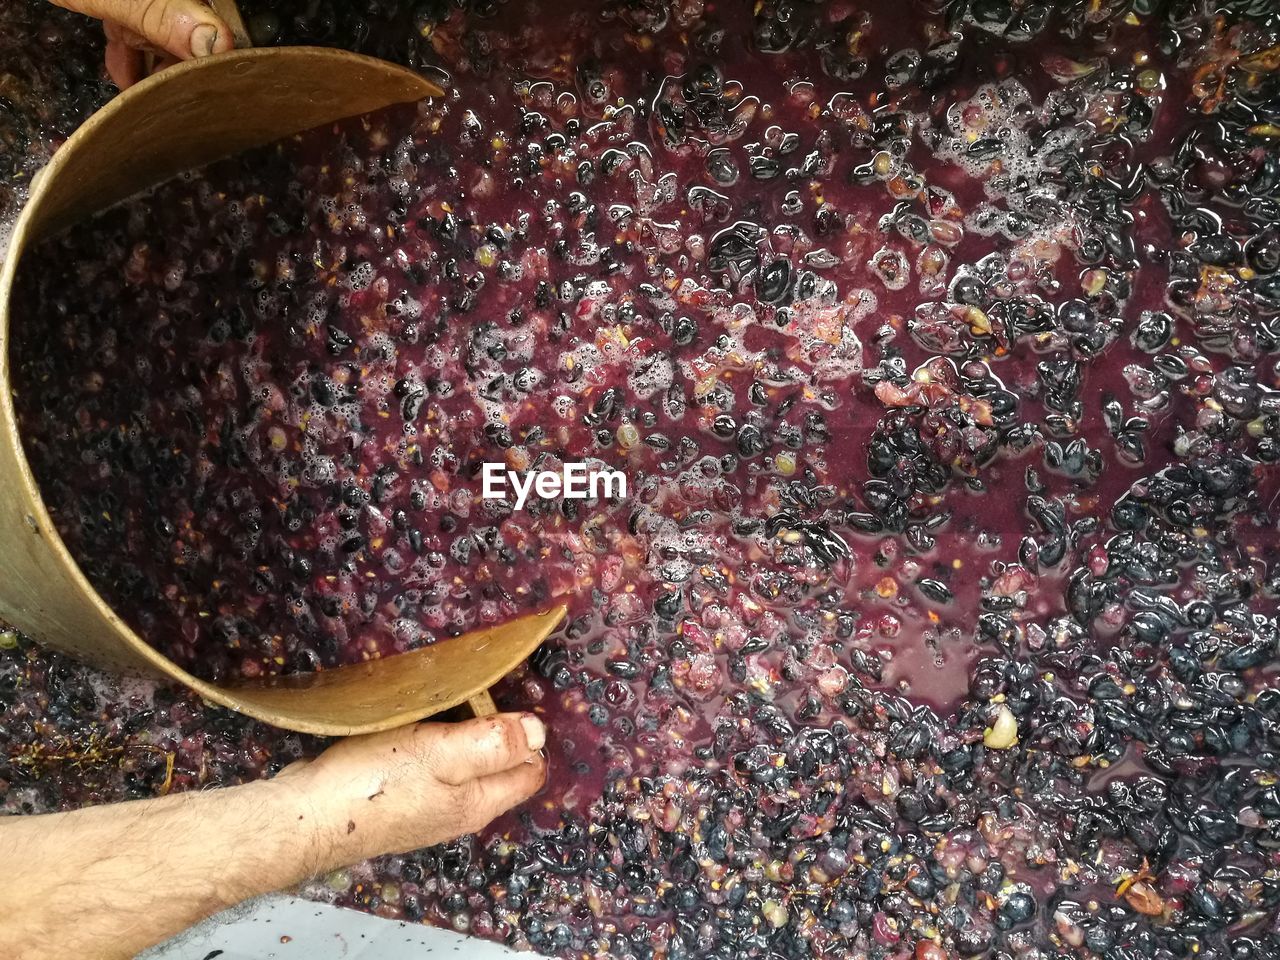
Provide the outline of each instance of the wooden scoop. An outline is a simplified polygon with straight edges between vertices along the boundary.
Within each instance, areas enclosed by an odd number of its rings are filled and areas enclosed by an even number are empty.
[[[476,712],[494,712],[487,688],[526,659],[562,620],[567,608],[557,601],[523,617],[404,654],[315,673],[222,685],[195,678],[146,643],[96,593],[64,546],[42,502],[20,442],[13,405],[8,352],[11,297],[18,268],[39,269],[39,263],[23,263],[23,253],[39,239],[186,170],[340,119],[443,92],[411,70],[334,49],[282,47],[245,50],[178,64],[136,84],[95,114],[65,143],[35,181],[0,270],[0,545],[0,618],[48,644],[105,669],[164,676],[187,684],[209,700],[281,727],[314,734],[343,735],[387,729],[468,702]]]

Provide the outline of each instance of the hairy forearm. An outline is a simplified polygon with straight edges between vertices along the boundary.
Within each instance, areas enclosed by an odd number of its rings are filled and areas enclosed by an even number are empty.
[[[477,830],[539,789],[545,779],[544,726],[530,714],[501,714],[455,724],[415,724],[382,733],[338,741],[315,760],[295,763],[273,780],[224,789],[39,816],[0,818],[0,959],[7,960],[83,957],[104,960],[128,958],[222,908],[362,859],[432,845]]]
[[[62,813],[0,820],[0,888],[5,906],[0,925],[0,956],[17,960],[71,956],[125,959],[216,911],[253,896],[297,884],[313,872],[335,867],[335,833],[301,790],[285,778],[203,793],[194,793]]]

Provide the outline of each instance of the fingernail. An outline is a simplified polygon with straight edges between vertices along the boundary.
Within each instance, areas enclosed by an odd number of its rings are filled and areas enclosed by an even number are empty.
[[[536,717],[526,715],[521,717],[521,722],[524,729],[528,747],[532,751],[537,751],[542,749],[545,743],[546,735],[545,725]]]
[[[201,24],[194,28],[191,34],[190,43],[192,55],[198,58],[210,55],[214,52],[214,46],[218,38],[218,29],[210,24]]]

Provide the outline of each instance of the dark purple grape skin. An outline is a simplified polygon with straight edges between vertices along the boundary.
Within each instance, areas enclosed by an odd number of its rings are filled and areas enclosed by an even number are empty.
[[[467,613],[543,596],[578,563],[589,582],[568,626],[498,692],[504,706],[538,709],[551,723],[553,787],[533,804],[478,835],[331,879],[324,894],[361,909],[567,956],[982,956],[1026,951],[1251,958],[1275,954],[1273,842],[1280,817],[1270,740],[1280,701],[1271,681],[1280,580],[1272,537],[1280,415],[1271,353],[1279,341],[1273,145],[1260,130],[1270,81],[1232,61],[1224,84],[1198,83],[1163,47],[1265,43],[1259,4],[1230,4],[1231,37],[1185,6],[1137,2],[1098,16],[1083,3],[923,3],[869,13],[772,0],[753,8],[578,1],[553,22],[512,5],[246,3],[259,41],[344,43],[452,78],[461,93],[436,136],[410,147],[410,162],[460,190],[445,211],[414,191],[369,204],[417,255],[370,304],[412,366],[387,377],[385,411],[368,406],[354,435],[379,439],[465,415],[472,400],[536,408],[475,432],[476,456],[504,456],[559,441],[552,393],[592,390],[567,421],[570,441],[653,479],[638,498],[616,507],[567,503],[482,517],[419,481],[437,464],[429,448],[310,502],[236,504],[230,549],[267,551],[245,592],[281,601],[280,631],[231,610],[206,638],[241,651],[224,669],[294,672],[343,661],[371,638],[349,628],[442,608],[441,635],[464,628]],[[14,635],[0,632],[0,800],[49,808],[258,778],[320,747],[215,710],[175,691],[126,692]],[[1011,73],[1028,85],[1037,148],[1056,127],[1116,110],[1114,131],[1032,160],[1032,177],[980,168],[1021,148],[1019,120],[974,121],[961,169],[905,120],[969,105],[980,82]],[[370,341],[366,310],[336,307],[317,321],[308,398],[326,418],[368,392],[384,341]],[[66,29],[67,67],[38,66],[63,126],[20,123],[62,135],[101,94],[89,35],[24,0],[0,13],[0,54],[34,23]],[[561,355],[615,327],[673,366],[672,383],[643,396],[623,367],[558,364]],[[218,471],[241,470],[272,415],[248,404],[224,431],[207,405],[182,430],[213,429]],[[187,468],[163,446],[97,437],[88,445],[180,491]],[[124,539],[129,499],[101,487],[66,515],[104,542]],[[267,284],[289,320],[264,329],[303,336],[310,250]],[[192,356],[239,350],[264,326],[254,301],[221,317]],[[867,288],[877,306],[848,324],[860,341],[860,368],[841,365],[829,319]],[[893,291],[865,266],[882,243],[905,255],[908,284]],[[168,551],[185,536],[184,518],[161,508],[136,533]],[[513,81],[548,80],[576,97],[514,106]],[[377,588],[330,595],[315,580],[376,567]],[[120,569],[120,604],[145,604],[147,564]],[[386,152],[357,173],[382,197],[398,168]],[[8,100],[0,102],[0,171],[19,157]],[[596,128],[620,96],[636,121],[613,140]],[[431,346],[459,359],[457,371],[425,377],[420,359]],[[953,222],[963,231],[931,289],[922,265],[934,263]],[[947,302],[925,331],[894,325],[923,303]],[[286,242],[304,221],[276,208],[262,231]],[[70,745],[81,759],[75,776],[34,756]],[[701,365],[747,351],[756,363],[703,378]],[[1052,241],[1060,259],[1030,266],[1009,257]],[[332,518],[332,551],[297,540]],[[445,464],[453,492],[467,486],[464,455]],[[675,173],[673,206],[642,190]],[[1058,82],[1045,69],[1085,72],[1101,56],[1109,68]],[[271,648],[312,617],[306,642]],[[735,303],[753,312],[740,331],[727,321]],[[955,201],[912,193],[913,176]],[[656,246],[664,224],[677,223],[670,250]],[[910,164],[877,174],[878,154]],[[294,621],[288,598],[316,601]],[[755,100],[770,107],[735,131]],[[417,319],[402,294],[429,304]]]

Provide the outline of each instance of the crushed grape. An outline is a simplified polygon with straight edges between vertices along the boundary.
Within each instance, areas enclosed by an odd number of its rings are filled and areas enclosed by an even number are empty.
[[[570,622],[498,691],[501,704],[537,710],[549,719],[552,778],[543,796],[473,838],[339,872],[312,894],[565,957],[916,956],[1270,957],[1280,951],[1276,529],[1280,283],[1280,19],[1268,4],[1014,3],[904,3],[901,10],[770,0],[754,5],[579,1],[567,6],[245,4],[260,41],[346,43],[452,78],[454,93],[436,102],[366,118],[188,177],[57,240],[27,277],[14,374],[27,449],[61,531],[104,596],[169,655],[217,678],[322,668],[410,648],[568,593]],[[477,464],[496,459],[520,469],[570,458],[622,468],[634,485],[627,500],[543,502],[519,512],[478,498]],[[41,699],[15,693],[43,655],[14,637],[0,688],[12,744],[37,742]],[[0,778],[55,797],[69,788],[10,759]],[[108,727],[113,758],[143,753]],[[154,756],[138,791],[166,789]],[[65,713],[105,709],[86,692]]]

